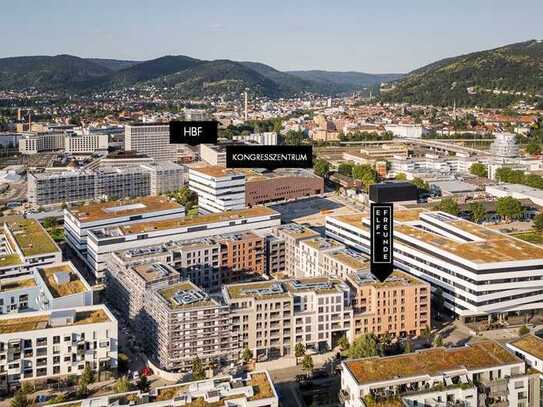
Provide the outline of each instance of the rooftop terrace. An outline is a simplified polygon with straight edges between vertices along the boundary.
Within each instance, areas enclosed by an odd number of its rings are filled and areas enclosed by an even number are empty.
[[[9,281],[4,282],[0,282],[0,292],[4,292],[21,289],[27,288],[31,288],[36,287],[36,283],[33,277],[29,277],[31,278],[16,279]]]
[[[46,230],[35,219],[26,219],[21,217],[15,220],[11,220],[5,223],[10,231],[15,241],[14,243],[18,246],[24,256],[30,257],[50,253],[57,252],[60,250]]]
[[[464,347],[447,349],[443,348],[436,348],[398,356],[384,357],[377,357],[348,361],[344,364],[359,384],[366,384],[382,382],[426,375],[436,376],[452,370],[467,369],[469,370],[504,366],[523,362],[494,341],[484,341]]]
[[[54,298],[58,298],[75,294],[81,293],[87,290],[82,280],[69,264],[62,264],[60,265],[44,267],[39,269],[39,273]]]
[[[509,343],[522,351],[523,351],[538,358],[539,359],[543,360],[543,339],[540,338],[532,334],[528,334],[523,336]]]
[[[216,305],[216,302],[210,298],[200,289],[189,281],[184,281],[158,290],[158,293],[167,301],[169,308],[173,310],[184,309],[198,308],[212,306]]]
[[[218,213],[206,215],[200,215],[192,217],[188,217],[172,220],[166,220],[150,222],[144,222],[136,224],[119,227],[114,229],[119,230],[122,235],[126,235],[163,230],[215,223],[237,220],[252,217],[279,215],[276,211],[266,207],[256,207],[252,208]],[[105,229],[107,234],[107,229]]]
[[[10,315],[8,317],[0,319],[0,334],[7,334],[52,328],[49,324],[49,314],[42,314],[34,316]],[[111,321],[103,309],[95,309],[97,310],[81,311],[76,313],[74,325],[81,325]]]
[[[92,203],[83,205],[69,210],[71,214],[81,222],[93,222],[101,220],[112,219],[122,217],[180,208],[181,206],[175,202],[160,196],[149,196],[145,197],[119,200],[102,203]]]

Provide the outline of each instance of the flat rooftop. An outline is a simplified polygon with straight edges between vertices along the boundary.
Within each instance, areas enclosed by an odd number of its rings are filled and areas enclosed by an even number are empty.
[[[24,256],[30,257],[45,254],[61,251],[46,230],[41,226],[37,220],[31,219],[27,219],[20,217],[15,220],[11,220],[5,223],[13,236],[15,243],[20,249]]]
[[[396,270],[383,282],[378,281],[369,270],[369,264],[367,270],[353,273],[348,276],[350,281],[360,287],[370,285],[378,288],[401,287],[420,285],[427,285],[427,283],[401,271]]]
[[[420,208],[416,209],[394,211],[394,217],[395,222],[394,229],[395,239],[399,234],[420,241],[422,247],[432,246],[438,249],[443,250],[468,261],[478,264],[534,260],[543,258],[543,248],[502,233],[484,227],[479,225],[442,212],[431,212]],[[367,220],[368,214],[362,215],[340,215],[331,217],[358,229],[368,231],[370,226],[362,223],[362,218]],[[427,222],[433,221],[443,223],[444,232],[452,232],[460,237],[454,239],[423,228]],[[403,239],[402,244],[413,246],[413,244]]]
[[[53,297],[58,298],[80,293],[87,291],[87,288],[78,274],[77,274],[69,263],[64,264],[44,267],[39,269],[39,273]]]
[[[227,285],[226,289],[230,298],[234,299],[247,298],[252,298],[263,299],[274,298],[289,297],[289,294],[281,281],[275,281],[271,281],[252,283],[247,283]]]
[[[303,241],[302,243],[310,247],[315,250],[326,250],[339,249],[344,247],[344,245],[334,240],[326,238],[320,237],[309,239]]]
[[[15,253],[12,254],[0,255],[0,267],[11,267],[16,266],[22,264],[22,263],[21,259],[19,255]]]
[[[298,240],[299,239],[303,239],[315,237],[319,237],[321,235],[317,231],[294,223],[291,223],[275,227],[280,231],[284,234],[289,236],[294,239]]]
[[[163,196],[148,196],[143,198],[126,199],[101,203],[92,203],[83,205],[75,208],[69,209],[70,213],[81,222],[93,222],[97,221],[137,215],[180,208],[182,206],[173,201]]]
[[[36,287],[36,283],[33,277],[29,277],[31,278],[27,278],[21,279],[21,278],[8,281],[4,282],[0,282],[0,292],[5,292],[10,291],[27,288],[31,288]]]
[[[136,266],[132,269],[146,282],[150,282],[155,281],[161,278],[167,277],[169,275],[173,275],[178,274],[174,269],[161,263],[154,263],[150,264],[144,264]]]
[[[343,249],[338,251],[334,251],[330,253],[327,253],[324,255],[352,269],[366,269],[369,265],[369,259],[365,256],[361,254],[356,253],[349,249]]]
[[[437,376],[452,370],[466,369],[470,370],[497,367],[520,363],[523,362],[494,341],[483,341],[478,343],[458,348],[436,348],[403,355],[387,357],[375,357],[344,362],[347,368],[359,384],[370,384],[426,375]]]
[[[136,224],[117,227],[115,229],[120,231],[122,235],[126,235],[163,230],[215,223],[241,219],[252,217],[279,215],[279,213],[267,207],[255,207],[246,209],[218,213],[206,215],[199,215],[192,217],[186,217],[178,219],[144,222]],[[108,229],[106,227],[106,235]]]
[[[183,281],[158,290],[158,294],[167,302],[170,309],[174,310],[198,308],[213,306],[217,305],[216,301],[207,296],[205,292],[189,281]]]
[[[539,337],[532,334],[527,334],[518,339],[515,340],[509,343],[522,351],[534,356],[539,359],[543,360],[543,339],[539,338]]]
[[[6,334],[31,331],[52,328],[49,322],[50,312],[45,314],[30,316],[25,316],[22,314],[9,315],[9,317],[0,319],[0,334]],[[93,310],[76,312],[75,317],[74,325],[82,325],[96,323],[107,322],[111,320],[103,309],[97,309]]]

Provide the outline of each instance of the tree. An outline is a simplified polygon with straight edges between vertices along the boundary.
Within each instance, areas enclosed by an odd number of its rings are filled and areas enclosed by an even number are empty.
[[[471,202],[468,206],[468,210],[470,213],[470,217],[472,221],[476,223],[480,223],[485,219],[486,215],[486,211],[483,204],[479,202]]]
[[[457,216],[459,212],[459,207],[457,202],[454,198],[450,197],[445,197],[437,204],[436,209],[450,214],[453,215]]]
[[[345,176],[352,177],[353,175],[353,164],[343,163],[338,166],[338,173]]]
[[[442,339],[441,335],[436,335],[433,341],[433,346],[436,347],[440,347],[444,345],[443,338]]]
[[[432,334],[431,329],[427,324],[424,329],[421,332],[420,337],[424,339],[426,342],[430,343],[432,339]]]
[[[192,376],[194,380],[201,380],[205,379],[205,373],[203,365],[201,361],[197,355],[196,357],[192,363]]]
[[[10,402],[10,406],[13,407],[27,407],[31,404],[29,400],[22,390],[18,390]]]
[[[241,358],[245,364],[249,363],[253,356],[252,351],[247,347],[245,347],[242,353]]]
[[[348,340],[346,336],[344,335],[338,340],[337,344],[341,349],[341,350],[345,351],[345,350],[349,349],[350,345]]]
[[[325,160],[321,159],[317,159],[315,162],[314,167],[314,172],[317,176],[324,177],[326,176],[329,171],[330,165],[329,167],[329,163]]]
[[[529,328],[525,325],[524,325],[519,328],[519,333],[518,331],[519,336],[522,336],[527,334],[531,332],[530,331]]]
[[[139,380],[137,384],[137,388],[141,391],[144,392],[148,392],[150,387],[150,384],[148,379],[147,376],[143,375],[142,375]]]
[[[531,141],[526,147],[526,152],[531,155],[540,155],[541,153],[541,145],[535,141]]]
[[[177,191],[169,195],[175,199],[177,203],[184,206],[187,212],[198,203],[198,196],[194,191],[190,190],[188,186],[184,186]]]
[[[361,358],[375,356],[379,355],[378,347],[378,343],[377,339],[373,333],[368,333],[370,334],[365,334],[355,339],[349,348],[347,352],[348,357],[353,358]]]
[[[406,340],[403,347],[403,353],[407,354],[408,353],[412,353],[413,351],[413,346],[410,340]]]
[[[93,370],[92,369],[89,364],[87,364],[84,369],[80,377],[80,378],[79,382],[88,385],[94,382],[95,379]]]
[[[480,163],[475,163],[471,165],[469,170],[471,174],[481,177],[485,177],[485,179],[488,175],[488,171],[487,168],[484,164]]]
[[[290,145],[298,145],[303,144],[305,136],[303,131],[298,131],[290,130],[286,133],[287,134],[283,136],[285,144]]]
[[[31,394],[33,392],[34,388],[29,382],[23,382],[20,389],[25,395]]]
[[[427,182],[420,178],[417,177],[412,180],[409,182],[416,186],[419,192],[427,192],[429,188],[429,186]]]
[[[513,197],[508,196],[506,197],[498,198],[496,202],[496,213],[507,221],[512,221],[512,220],[520,218],[523,212],[523,210],[521,202]]]
[[[43,225],[45,229],[52,229],[56,227],[57,226],[57,222],[55,218],[51,217],[48,217],[43,220]]]
[[[297,363],[299,358],[304,356],[305,354],[305,346],[302,344],[304,343],[296,343],[295,348],[295,355]]]
[[[407,180],[407,177],[405,173],[401,172],[400,172],[396,174],[395,179],[399,181],[403,181]]]
[[[131,384],[127,377],[128,376],[122,376],[116,381],[114,385],[114,389],[116,393],[124,393],[130,391],[131,387]]]
[[[312,357],[309,355],[305,355],[302,361],[302,369],[308,373],[312,372],[314,366]]]
[[[540,213],[536,215],[533,220],[533,226],[536,231],[540,233],[543,232],[543,213]]]

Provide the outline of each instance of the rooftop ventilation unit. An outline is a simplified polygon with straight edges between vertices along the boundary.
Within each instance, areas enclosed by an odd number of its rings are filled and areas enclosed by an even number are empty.
[[[179,305],[187,305],[202,301],[208,298],[207,294],[201,291],[190,289],[191,290],[180,291],[175,294],[172,298],[173,302]]]

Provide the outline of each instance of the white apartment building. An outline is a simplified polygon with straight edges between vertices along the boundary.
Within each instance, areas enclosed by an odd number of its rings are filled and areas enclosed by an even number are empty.
[[[4,315],[0,316],[0,387],[5,388],[19,384],[24,381],[30,382],[64,378],[70,375],[80,375],[87,364],[98,373],[114,371],[117,367],[118,344],[117,321],[104,304],[45,312],[43,311]]]
[[[388,124],[384,126],[384,127],[387,132],[391,132],[395,137],[406,138],[422,138],[422,135],[426,133],[426,129],[419,125],[407,124]]]
[[[232,210],[244,209],[246,205],[245,198],[246,176],[242,172],[223,168],[218,166],[191,166],[189,169],[189,188],[193,191],[198,194],[198,199],[199,211],[202,213],[217,213]]]
[[[225,145],[200,144],[200,156],[201,160],[212,166],[217,166],[226,167],[226,156]]]
[[[512,133],[494,133],[495,138],[494,142],[490,145],[490,152],[494,155],[500,157],[517,157],[519,154],[519,147],[516,143],[516,135]]]
[[[125,126],[125,151],[136,151],[146,155],[157,160],[164,160],[175,161],[177,158],[177,146],[170,143],[169,123],[138,123]]]
[[[295,345],[300,342],[308,349],[319,351],[333,349],[339,338],[347,334],[351,326],[352,312],[349,287],[343,282],[325,277],[292,280],[284,280],[226,285],[223,289],[223,295],[230,308],[232,325],[235,331],[239,333],[240,349],[249,348],[258,360],[263,357],[276,357],[294,354]]]
[[[37,220],[15,216],[11,217],[0,218],[0,281],[4,279],[24,275],[31,275],[38,267],[61,262],[62,260],[61,250],[46,231]]]
[[[506,317],[510,313],[527,312],[543,308],[543,248],[445,213],[415,209],[395,212],[394,237],[394,260],[395,266],[431,284],[433,290],[439,288],[443,293],[446,307],[465,320],[493,315]],[[361,215],[342,215],[326,217],[326,235],[356,250],[369,254],[369,219]]]
[[[91,270],[96,273],[98,278],[102,277],[106,259],[111,253],[128,249],[134,249],[152,245],[159,245],[174,240],[184,241],[204,238],[219,235],[272,227],[280,224],[280,214],[272,209],[263,207],[256,207],[248,209],[179,219],[149,221],[130,225],[120,225],[89,230],[87,241],[87,256]]]
[[[321,235],[319,233],[311,229],[295,223],[290,223],[275,227],[272,231],[272,234],[282,241],[284,242],[284,272],[289,277],[295,277],[298,270],[302,268],[300,248],[300,243],[304,240],[317,238]]]
[[[71,247],[83,260],[87,263],[87,235],[89,230],[151,221],[182,218],[185,214],[184,207],[163,196],[147,196],[139,198],[126,199],[101,203],[97,202],[89,203],[74,208],[64,209],[64,228],[66,241]]]
[[[135,404],[141,407],[154,407],[195,406],[216,406],[269,407],[279,407],[279,400],[269,373],[265,371],[255,371],[248,373],[246,378],[234,378],[230,376],[218,376],[200,381],[186,382],[155,388],[149,393],[143,393],[139,391],[133,391],[125,393],[112,394],[79,400],[75,402],[82,407],[109,406],[117,404],[120,399],[133,400]],[[73,401],[53,405],[56,407],[68,407],[75,403]]]
[[[206,364],[213,362],[220,366],[225,366],[234,361],[239,360],[238,334],[230,322],[229,307],[220,301],[213,298],[189,281],[182,281],[175,284],[160,288],[152,289],[150,293],[144,297],[145,321],[144,332],[150,344],[150,357],[158,363],[160,367],[169,371],[189,371],[192,367],[192,363],[196,355]]]
[[[64,132],[49,132],[45,133],[31,133],[23,134],[22,138],[19,141],[19,152],[22,154],[29,155],[36,154],[40,152],[51,151],[58,151],[64,149],[64,139],[65,137]]]
[[[185,176],[185,171],[183,167],[172,162],[148,163],[140,165],[122,165],[115,167],[108,165],[97,165],[73,171],[66,171],[59,173],[28,173],[28,180],[27,193],[28,201],[34,206],[40,206],[87,201],[98,199],[119,199],[127,197],[134,197],[152,195],[158,195],[178,190],[184,184]]]
[[[74,134],[66,134],[64,138],[64,152],[75,155],[82,154],[86,155],[96,153],[107,153],[108,147],[108,140],[109,138],[107,134],[98,134],[95,133],[91,134],[84,134],[80,135]]]
[[[278,134],[275,132],[263,132],[261,133],[254,133],[249,135],[245,135],[233,136],[233,140],[237,141],[241,141],[247,143],[252,143],[262,145],[278,145]]]
[[[95,153],[106,153],[108,148],[108,135],[95,133],[89,134],[76,134],[72,132],[47,132],[45,133],[32,133],[24,134],[19,141],[19,149],[20,153],[28,155],[51,151],[64,151],[67,153],[76,155],[81,154],[87,155]]]
[[[318,238],[302,240],[299,244],[299,253],[300,257],[297,268],[295,268],[295,277],[314,277],[321,276],[324,269],[324,264],[323,255],[346,248],[335,240],[318,237]]]
[[[543,373],[543,339],[533,334],[529,333],[506,344],[506,347],[518,357],[524,361],[528,367],[537,370],[540,374]],[[539,378],[543,378],[541,374]]]
[[[374,405],[395,405],[408,407],[425,406],[452,406],[475,407],[489,405],[509,407],[539,407],[540,399],[539,378],[537,374],[527,372],[524,362],[493,341],[484,341],[456,348],[440,348],[420,351],[413,353],[387,357],[375,357],[347,361],[342,364],[340,398],[346,407],[370,407]]]
[[[329,250],[322,254],[319,263],[319,274],[341,279],[344,280],[349,275],[357,274],[362,271],[367,270],[369,263],[367,256],[348,248],[345,248],[337,250]]]

